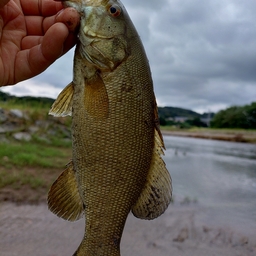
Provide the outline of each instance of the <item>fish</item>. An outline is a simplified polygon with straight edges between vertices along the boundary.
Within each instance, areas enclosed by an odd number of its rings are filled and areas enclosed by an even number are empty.
[[[52,185],[48,193],[48,209],[65,220],[75,221],[85,216],[85,231],[84,236],[77,250],[73,255],[100,256],[120,256],[120,243],[126,220],[131,211],[136,218],[151,220],[163,214],[172,200],[172,182],[170,174],[162,157],[165,149],[163,138],[160,130],[157,106],[149,62],[140,38],[123,4],[118,0],[71,0],[63,2],[65,7],[73,7],[79,12],[81,17],[77,43],[74,56],[73,73],[73,81],[64,88],[53,104],[49,113],[54,116],[72,116],[71,132],[72,140],[72,157],[66,168]]]

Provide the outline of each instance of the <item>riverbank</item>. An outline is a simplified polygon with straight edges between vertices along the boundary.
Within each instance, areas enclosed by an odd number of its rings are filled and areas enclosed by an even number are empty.
[[[209,219],[214,219],[209,211],[196,204],[176,204],[169,205],[168,210],[161,216],[155,220],[151,221],[140,220],[136,218],[131,214],[128,216],[121,244],[121,252],[123,256],[133,255],[142,256],[146,255],[151,256],[159,255],[164,256],[194,256],[203,255],[212,256],[216,255],[235,256],[252,256],[256,254],[256,238],[252,234],[255,230],[249,230],[245,233],[235,227],[221,226],[213,222],[209,223]],[[68,256],[72,255],[80,243],[84,233],[84,219],[74,222],[64,221],[51,213],[47,208],[47,204],[31,205],[18,205],[11,203],[0,203],[0,223],[1,227],[0,236],[0,241],[1,255],[6,256],[31,255],[44,256]]]
[[[183,129],[176,130],[178,129],[172,129],[168,127],[161,127],[161,132],[162,130],[163,135],[179,136],[184,137],[189,137],[207,139],[216,140],[229,141],[236,142],[251,143],[255,143],[256,145],[256,130],[239,130],[233,129],[235,130],[223,129],[198,129],[200,128],[185,130],[187,129],[181,130]]]

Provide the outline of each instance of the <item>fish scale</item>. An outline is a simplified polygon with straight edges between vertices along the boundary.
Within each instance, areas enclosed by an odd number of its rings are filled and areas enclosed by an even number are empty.
[[[76,163],[77,179],[82,186],[80,191],[84,198],[86,222],[87,227],[93,223],[96,227],[91,229],[87,229],[86,234],[91,234],[86,236],[81,246],[83,251],[93,251],[95,256],[98,249],[92,241],[101,240],[101,248],[106,246],[106,251],[110,251],[109,246],[115,251],[104,255],[117,255],[114,241],[120,241],[116,238],[121,237],[124,224],[131,207],[135,202],[142,188],[141,184],[145,184],[146,174],[150,165],[150,159],[152,154],[153,142],[152,138],[149,138],[147,143],[144,139],[138,141],[137,134],[139,124],[134,121],[137,114],[132,114],[130,125],[125,116],[126,112],[130,113],[136,109],[136,105],[131,110],[131,102],[127,107],[126,111],[123,106],[114,104],[110,104],[109,118],[104,121],[100,120],[100,125],[84,112],[82,107],[74,101],[74,105],[73,112],[80,110],[77,121],[73,115],[73,122],[79,123],[77,128],[82,131],[77,133],[75,129],[72,129],[73,137],[79,136],[76,140],[87,141],[87,147],[73,144],[73,151],[77,152],[81,152],[88,157]],[[115,132],[118,130],[126,131],[126,127],[131,127],[130,131],[124,136]],[[106,86],[109,96],[112,86],[108,91],[108,85],[106,82]],[[81,116],[84,116],[84,122],[81,121]],[[139,133],[147,134],[145,130]],[[116,159],[119,161],[111,161],[111,159]],[[131,170],[134,175],[129,175]],[[133,190],[133,193],[126,193]],[[88,132],[93,130],[93,133]],[[138,182],[139,178],[142,181]],[[139,172],[137,175],[135,171]],[[136,181],[138,184],[136,188]]]
[[[84,238],[74,255],[99,256],[120,256],[120,243],[127,216],[131,210],[137,218],[148,219],[154,219],[163,213],[170,203],[172,191],[170,175],[161,157],[164,147],[163,139],[158,124],[157,109],[149,64],[139,37],[123,5],[117,0],[81,0],[65,1],[65,5],[75,7],[81,14],[81,24],[79,34],[79,42],[75,50],[73,80],[60,94],[51,108],[50,113],[56,116],[72,115],[72,161],[68,164],[66,169],[54,183],[51,188],[48,195],[48,206],[52,212],[67,220],[74,221],[84,216],[86,221]]]

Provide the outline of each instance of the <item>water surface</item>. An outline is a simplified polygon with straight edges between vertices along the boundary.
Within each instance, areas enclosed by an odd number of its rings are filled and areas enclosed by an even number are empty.
[[[174,200],[181,201],[185,198],[191,201],[197,201],[198,205],[204,206],[211,211],[210,218],[212,218],[207,221],[216,220],[221,224],[235,225],[243,228],[255,226],[255,235],[256,233],[256,145],[252,144],[239,143],[220,141],[178,137],[164,136],[165,142],[166,150],[164,159],[171,174],[173,181],[173,190]]]

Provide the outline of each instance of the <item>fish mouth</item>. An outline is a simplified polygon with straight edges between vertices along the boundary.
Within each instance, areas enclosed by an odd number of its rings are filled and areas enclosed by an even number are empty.
[[[113,37],[106,36],[98,34],[91,30],[90,30],[88,26],[84,26],[83,31],[85,35],[86,36],[92,38],[108,39],[112,39]]]

